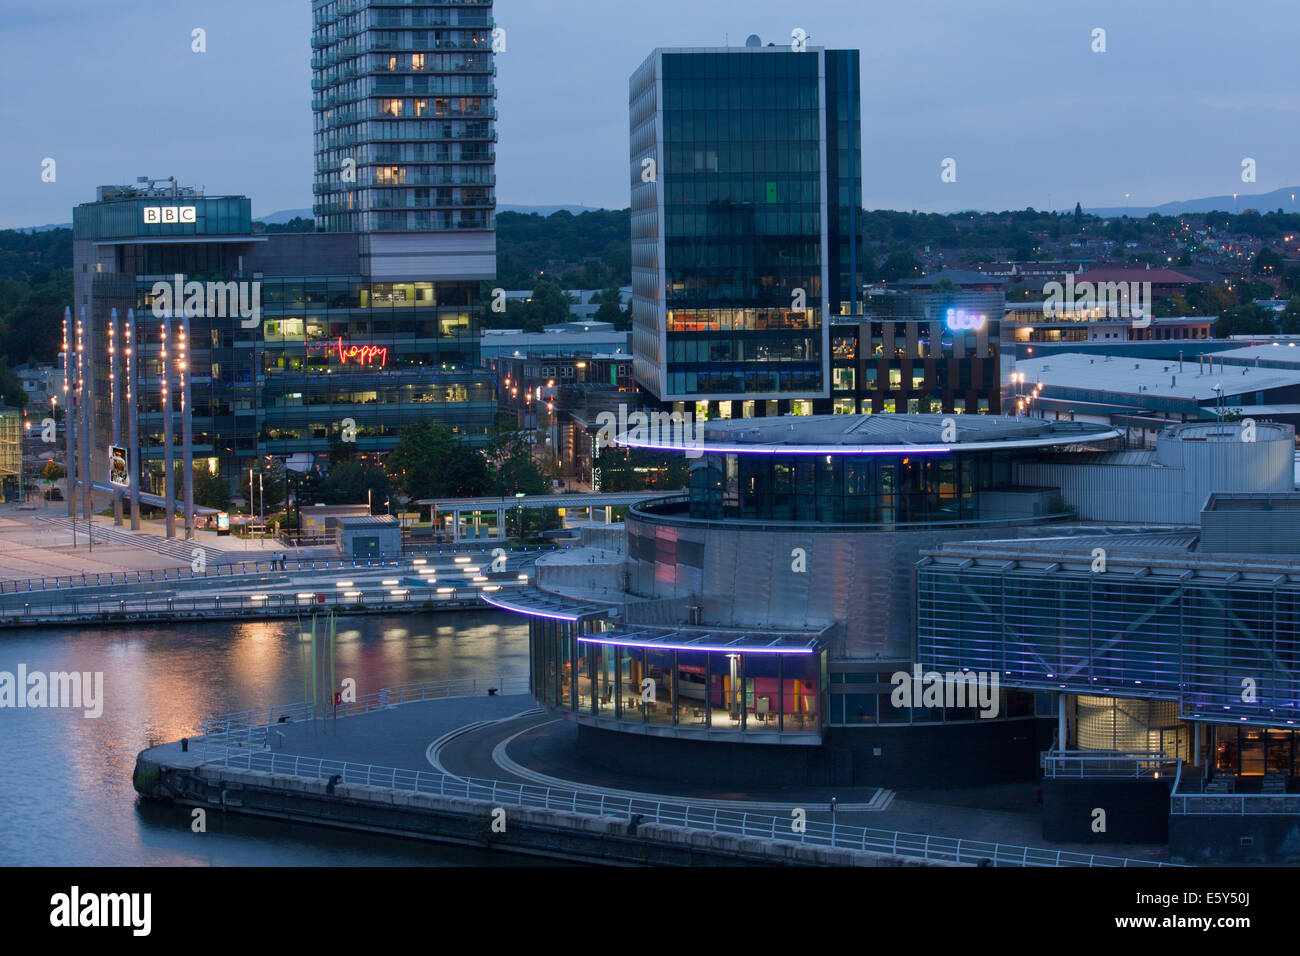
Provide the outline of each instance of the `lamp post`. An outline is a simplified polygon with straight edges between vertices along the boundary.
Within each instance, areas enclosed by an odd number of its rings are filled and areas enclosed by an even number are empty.
[[[135,390],[139,371],[134,345],[136,337],[134,308],[128,310],[126,327],[124,352],[126,376],[126,389],[125,398],[128,423],[128,467],[131,525],[133,531],[140,531],[140,506],[139,489],[141,470],[139,458],[138,409]]]
[[[185,540],[194,539],[193,517],[194,513],[193,450],[193,439],[190,377],[188,368],[189,360],[190,316],[188,311],[182,311],[180,337],[178,344],[178,372],[180,380],[182,424],[182,455]]]
[[[160,361],[161,359],[160,397],[163,416],[164,436],[164,504],[166,515],[166,538],[175,538],[175,488],[173,434],[173,420],[170,389],[170,384],[172,375],[168,347],[171,336],[171,316],[170,311],[162,319]]]
[[[108,329],[108,345],[110,392],[110,436],[112,445],[116,448],[121,445],[121,410],[122,404],[121,381],[122,377],[119,373],[119,321],[117,309],[113,308],[110,315],[110,323]],[[112,493],[113,497],[113,518],[115,526],[121,526],[123,518],[122,495],[119,486],[114,482]],[[112,453],[110,453],[110,477],[112,473]]]

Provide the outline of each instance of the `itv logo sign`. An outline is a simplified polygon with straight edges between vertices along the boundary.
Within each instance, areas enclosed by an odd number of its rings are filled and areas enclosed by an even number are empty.
[[[196,223],[196,206],[149,206],[143,208],[143,223],[148,224],[163,224]]]

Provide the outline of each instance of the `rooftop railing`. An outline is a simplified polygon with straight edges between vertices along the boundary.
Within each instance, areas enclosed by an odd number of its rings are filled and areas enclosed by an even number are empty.
[[[1141,779],[1145,778],[1156,779],[1163,775],[1172,777],[1178,769],[1178,761],[1161,752],[1083,751],[1050,751],[1044,753],[1042,763],[1045,777],[1052,779],[1123,778]]]

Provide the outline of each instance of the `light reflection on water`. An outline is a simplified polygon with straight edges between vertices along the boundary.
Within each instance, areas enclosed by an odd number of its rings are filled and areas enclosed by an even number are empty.
[[[94,720],[67,709],[0,709],[0,865],[362,865],[523,863],[527,860],[447,847],[209,814],[207,834],[191,834],[188,810],[138,802],[130,782],[136,754],[148,746],[195,733],[201,717],[221,712],[267,707],[303,699],[304,656],[298,621],[272,621],[0,632],[0,671],[15,673],[20,662],[31,672],[74,671],[104,672],[103,715]],[[527,673],[527,627],[516,618],[492,611],[342,618],[337,624],[336,677],[355,677],[358,696],[406,682]]]

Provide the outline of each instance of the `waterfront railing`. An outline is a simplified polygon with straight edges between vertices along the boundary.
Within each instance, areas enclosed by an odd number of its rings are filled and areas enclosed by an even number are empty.
[[[442,796],[485,801],[493,804],[628,819],[630,832],[644,822],[762,839],[875,853],[926,861],[981,866],[1059,867],[1156,867],[1175,866],[1162,862],[886,830],[804,819],[802,828],[794,826],[792,819],[734,810],[490,780],[454,776],[433,771],[415,771],[265,751],[227,750],[208,762],[228,767]]]
[[[472,548],[449,548],[406,551],[399,555],[378,554],[361,559],[307,559],[290,557],[281,562],[269,559],[258,559],[205,564],[201,571],[189,566],[115,572],[86,572],[71,575],[0,580],[0,595],[90,587],[96,587],[145,583],[159,583],[208,578],[232,578],[238,576],[293,571],[313,571],[397,567],[409,564],[417,558],[466,556],[472,554],[492,554],[499,548],[509,555],[556,551],[556,545],[508,547],[497,544]]]
[[[60,602],[0,606],[0,624],[45,623],[92,620],[101,622],[247,616],[264,618],[301,616],[314,610],[328,610],[340,613],[389,612],[447,609],[478,609],[491,608],[479,599],[483,589],[477,585],[454,588],[435,584],[426,587],[412,584],[400,589],[407,593],[393,596],[390,588],[371,587],[367,593],[351,597],[337,591],[272,592],[265,594],[210,594],[187,597],[166,596],[119,598],[70,597]],[[497,588],[519,588],[519,582],[502,581]]]

